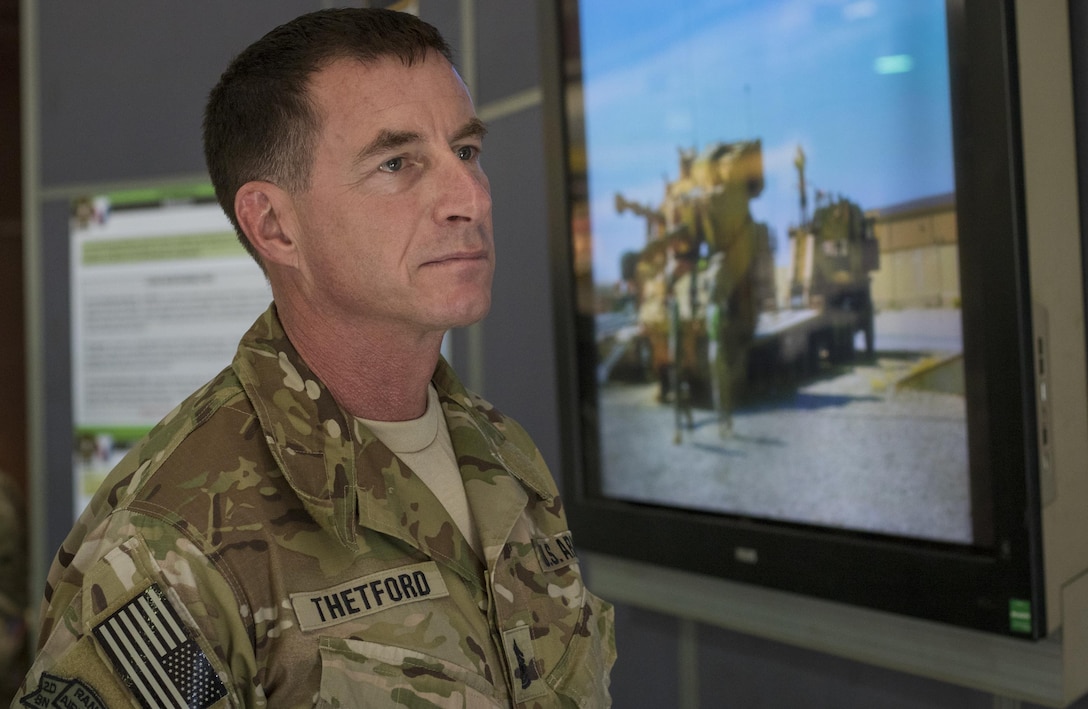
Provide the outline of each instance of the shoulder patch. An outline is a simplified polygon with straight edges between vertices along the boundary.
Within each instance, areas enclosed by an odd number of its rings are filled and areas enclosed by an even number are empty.
[[[20,704],[26,707],[79,707],[83,709],[107,709],[107,705],[103,702],[92,688],[81,680],[64,678],[47,673],[43,673],[40,678],[38,688],[20,699]]]
[[[534,539],[533,543],[541,566],[544,571],[554,571],[572,565],[578,561],[577,555],[574,546],[571,532],[567,531],[548,537]]]
[[[99,645],[109,657],[119,675],[145,709],[171,708],[206,709],[227,694],[225,687],[189,630],[166,599],[158,585],[153,585],[94,627],[93,633]]]

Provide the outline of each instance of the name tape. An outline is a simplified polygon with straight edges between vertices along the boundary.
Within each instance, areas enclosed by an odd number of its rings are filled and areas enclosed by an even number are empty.
[[[306,631],[327,627],[392,608],[419,601],[446,597],[450,594],[435,562],[424,562],[372,574],[325,590],[295,593],[291,594],[290,598],[301,628]]]

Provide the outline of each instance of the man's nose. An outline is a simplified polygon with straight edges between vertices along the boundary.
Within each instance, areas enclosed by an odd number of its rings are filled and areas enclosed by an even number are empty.
[[[473,222],[485,219],[490,215],[492,205],[491,201],[489,181],[479,164],[462,160],[454,156],[452,161],[445,163],[435,176],[438,198],[435,205],[435,221],[458,221]]]

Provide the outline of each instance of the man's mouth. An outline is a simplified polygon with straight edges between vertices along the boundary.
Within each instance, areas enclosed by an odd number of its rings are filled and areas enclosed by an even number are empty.
[[[471,251],[460,251],[444,255],[427,261],[422,264],[423,266],[440,265],[453,265],[462,262],[485,261],[489,259],[489,253],[485,250],[473,250]]]

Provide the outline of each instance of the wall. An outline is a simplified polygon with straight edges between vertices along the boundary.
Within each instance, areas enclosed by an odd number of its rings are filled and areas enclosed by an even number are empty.
[[[24,2],[22,12],[31,13],[33,104],[27,108],[36,131],[28,144],[27,183],[35,213],[28,215],[31,309],[29,362],[32,409],[32,467],[37,498],[36,584],[66,528],[71,511],[44,505],[48,490],[65,490],[69,444],[65,427],[71,420],[67,389],[67,201],[75,195],[116,185],[182,183],[204,174],[199,145],[199,114],[204,95],[234,52],[284,18],[331,3],[291,0],[196,0],[167,7],[130,0],[101,0],[95,4]],[[458,49],[459,63],[477,98],[477,108],[490,126],[484,161],[492,183],[499,264],[492,312],[481,326],[451,335],[453,362],[469,381],[532,432],[548,462],[559,462],[559,419],[548,258],[549,222],[539,44],[543,42],[541,16],[552,4],[499,0],[419,0],[421,15],[439,26]],[[613,675],[613,695],[617,707],[834,707],[949,708],[1016,707],[1018,703],[977,691],[803,650],[635,607],[617,607],[617,635],[621,654]]]

